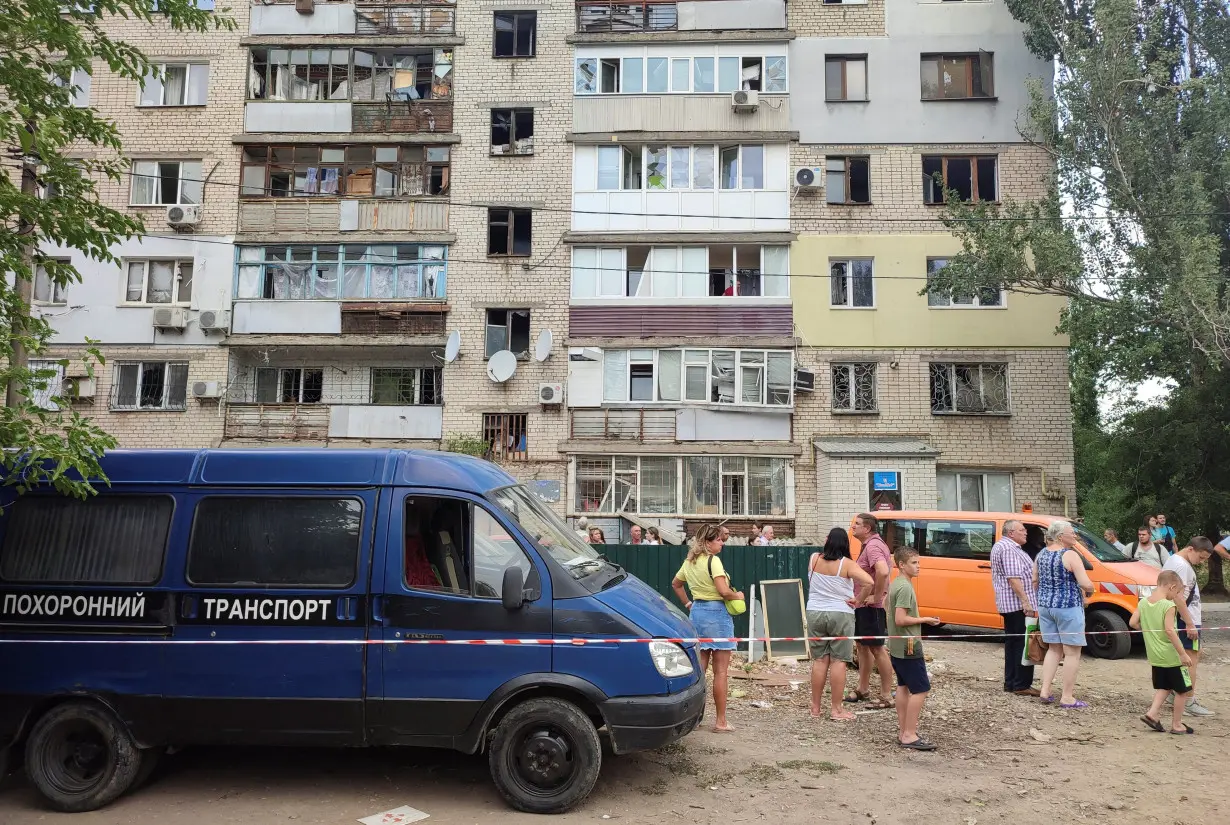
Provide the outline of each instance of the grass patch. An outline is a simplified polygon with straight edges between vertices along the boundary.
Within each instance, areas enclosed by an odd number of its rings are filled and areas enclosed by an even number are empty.
[[[777,767],[773,765],[758,764],[754,764],[740,774],[753,782],[762,784],[774,781],[779,781],[785,778],[784,773]]]
[[[660,764],[675,776],[698,776],[701,771],[701,767],[692,757],[685,746],[677,742],[655,750],[654,753],[661,758]]]
[[[776,763],[777,767],[788,770],[793,770],[805,772],[818,776],[824,774],[835,774],[846,767],[835,762],[811,760],[789,760]]]

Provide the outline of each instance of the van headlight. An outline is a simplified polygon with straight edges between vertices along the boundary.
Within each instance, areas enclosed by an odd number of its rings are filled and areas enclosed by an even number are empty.
[[[687,676],[693,672],[692,664],[686,652],[678,645],[671,642],[654,640],[649,643],[649,651],[653,662],[657,670],[663,677],[672,678]]]
[[[1141,600],[1147,599],[1152,595],[1155,590],[1155,586],[1142,585],[1138,585],[1137,589],[1139,598]]]

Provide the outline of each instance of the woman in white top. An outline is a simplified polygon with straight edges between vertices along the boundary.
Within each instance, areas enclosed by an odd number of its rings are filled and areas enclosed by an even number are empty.
[[[842,708],[848,664],[853,659],[853,642],[848,638],[854,634],[854,581],[869,587],[875,582],[869,575],[850,560],[849,538],[844,528],[832,528],[822,552],[811,555],[808,567],[809,593],[806,607],[808,631],[813,659],[811,675],[811,716],[820,717],[825,680],[829,681],[831,704],[830,718],[836,721],[851,721],[856,717]],[[848,637],[840,640],[822,641],[814,637]]]

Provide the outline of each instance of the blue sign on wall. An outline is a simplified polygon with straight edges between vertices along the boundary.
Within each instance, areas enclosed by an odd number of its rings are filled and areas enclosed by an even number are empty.
[[[875,471],[873,474],[873,490],[878,491],[896,491],[898,488],[898,480],[899,474],[894,471]]]

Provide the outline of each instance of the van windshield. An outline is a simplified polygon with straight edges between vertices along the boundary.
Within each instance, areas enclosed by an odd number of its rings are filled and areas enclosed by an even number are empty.
[[[1127,562],[1132,560],[1099,536],[1095,535],[1081,526],[1073,524],[1074,529],[1082,544],[1100,561],[1106,563]]]
[[[612,571],[617,569],[602,559],[592,546],[586,543],[540,500],[524,487],[519,485],[499,489],[491,493],[491,497],[538,547],[566,568],[574,578],[580,580],[604,571]]]

